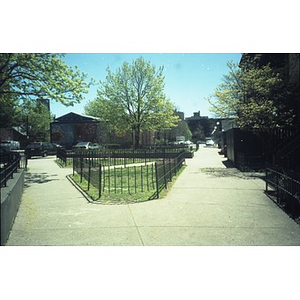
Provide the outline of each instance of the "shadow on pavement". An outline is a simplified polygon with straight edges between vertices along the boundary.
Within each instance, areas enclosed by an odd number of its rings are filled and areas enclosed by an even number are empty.
[[[24,187],[28,187],[33,184],[42,184],[47,183],[54,180],[59,180],[51,177],[58,176],[57,174],[53,174],[49,175],[48,173],[27,173],[26,175],[25,173],[25,178]]]
[[[234,178],[245,179],[264,179],[265,175],[264,173],[258,172],[243,172],[237,169],[231,161],[227,160],[226,161],[222,161],[222,162],[226,168],[201,168],[201,172],[202,172],[213,177],[223,178],[236,177]]]

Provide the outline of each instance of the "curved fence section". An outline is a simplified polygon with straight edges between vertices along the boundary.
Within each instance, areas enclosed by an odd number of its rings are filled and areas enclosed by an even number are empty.
[[[159,155],[154,159],[148,154],[143,153],[143,157],[122,157],[121,154],[107,157],[102,157],[88,156],[87,153],[73,155],[73,176],[77,175],[80,183],[86,182],[86,188],[89,192],[92,188],[97,190],[97,194],[93,198],[99,199],[104,194],[134,194],[147,192],[149,195],[148,200],[159,198],[160,193],[163,188],[167,188],[168,184],[177,173],[185,161],[186,153],[184,152],[169,155],[169,158],[164,151],[163,155]]]

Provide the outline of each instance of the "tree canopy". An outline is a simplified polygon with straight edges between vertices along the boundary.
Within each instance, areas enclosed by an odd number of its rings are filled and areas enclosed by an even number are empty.
[[[135,147],[139,147],[140,133],[146,130],[154,131],[159,130],[169,129],[175,126],[179,118],[174,115],[175,107],[164,93],[164,84],[163,67],[156,68],[141,57],[129,64],[126,61],[114,74],[108,66],[106,81],[100,81],[100,85],[96,99],[88,103],[85,108],[85,112],[90,115],[98,117],[103,121],[107,122],[112,129],[118,132],[123,132],[129,130],[133,132],[134,136]]]
[[[184,136],[186,141],[190,140],[192,138],[192,134],[189,128],[187,123],[185,121],[181,120],[180,120],[177,126],[171,129],[170,135],[171,139],[175,141],[177,136]]]
[[[293,118],[293,112],[286,107],[285,103],[288,93],[283,80],[281,74],[277,72],[268,65],[259,67],[255,66],[249,67],[242,69],[236,64],[232,62],[228,62],[229,74],[224,75],[223,82],[216,88],[213,96],[208,99],[212,106],[211,111],[215,113],[218,117],[233,117],[240,128],[257,129],[265,131],[275,127],[281,127],[290,124]]]
[[[63,105],[70,106],[84,99],[83,94],[88,92],[88,88],[92,82],[86,82],[87,74],[79,71],[77,67],[74,69],[70,67],[62,60],[63,54],[29,53],[0,53],[0,106],[2,113],[6,118],[5,122],[8,123],[12,120],[9,117],[8,112],[14,112],[15,107],[29,101],[33,101],[40,98],[61,102]]]

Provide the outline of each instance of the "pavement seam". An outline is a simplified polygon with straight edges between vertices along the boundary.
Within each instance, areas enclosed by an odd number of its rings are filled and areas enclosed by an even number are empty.
[[[127,205],[128,208],[134,223],[136,229],[141,242],[142,246],[146,246],[145,245],[142,238],[141,234],[135,220],[134,216],[130,207],[130,205]]]

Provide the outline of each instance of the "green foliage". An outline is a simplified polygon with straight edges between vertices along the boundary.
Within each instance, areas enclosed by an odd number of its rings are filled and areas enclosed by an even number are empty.
[[[205,140],[205,135],[204,131],[203,126],[200,125],[202,124],[198,124],[194,131],[193,130],[193,135],[195,139],[200,140]]]
[[[19,110],[17,117],[18,123],[22,127],[24,132],[27,132],[28,135],[31,141],[50,141],[50,113],[46,105],[39,101],[33,102],[29,101],[25,101],[22,106],[22,110]]]
[[[238,67],[238,65],[232,62],[228,62],[227,65],[229,69],[229,73],[227,75],[223,75],[223,81],[215,90],[215,94],[207,99],[212,106],[210,110],[217,115],[216,116],[224,118],[228,118],[237,117],[239,109],[238,105],[239,99],[241,99],[243,94],[242,89],[241,79],[242,75],[241,71]]]
[[[187,123],[184,121],[179,121],[177,126],[171,129],[170,136],[172,140],[176,140],[176,137],[179,136],[184,136],[186,141],[191,139],[192,138],[192,134],[189,128]]]
[[[11,94],[0,94],[0,128],[3,127],[11,126],[15,125],[15,120],[14,116],[15,116],[18,103],[18,102],[15,96]]]
[[[214,96],[209,98],[208,100],[212,106],[211,111],[215,113],[218,117],[233,117],[239,127],[244,128],[251,129],[255,128],[264,131],[276,127],[288,125],[293,121],[293,112],[287,108],[285,104],[288,94],[281,75],[271,68],[269,65],[258,67],[254,64],[251,66],[248,61],[247,68],[240,69],[238,65],[232,62],[228,62],[229,74],[224,76],[223,81],[215,90]]]
[[[3,53],[0,56],[0,100],[3,101],[3,95],[13,95],[17,97],[19,101],[28,99],[37,98],[53,99],[67,106],[80,102],[83,98],[83,93],[87,93],[87,88],[90,86],[85,81],[87,74],[79,72],[77,68],[73,69],[60,59],[64,56],[57,54],[33,53],[15,53],[11,54]]]
[[[147,63],[142,57],[135,60],[132,64],[124,63],[114,74],[108,67],[106,81],[100,81],[100,85],[97,98],[89,103],[85,108],[85,112],[90,115],[98,117],[109,125],[111,129],[117,132],[123,132],[129,130],[133,132],[135,136],[135,146],[139,147],[139,136],[141,131],[148,130],[154,131],[157,130],[169,129],[174,126],[178,120],[178,117],[174,115],[174,106],[166,97],[163,91],[164,87],[164,76],[162,75],[163,69],[161,66],[158,70],[148,62]]]

